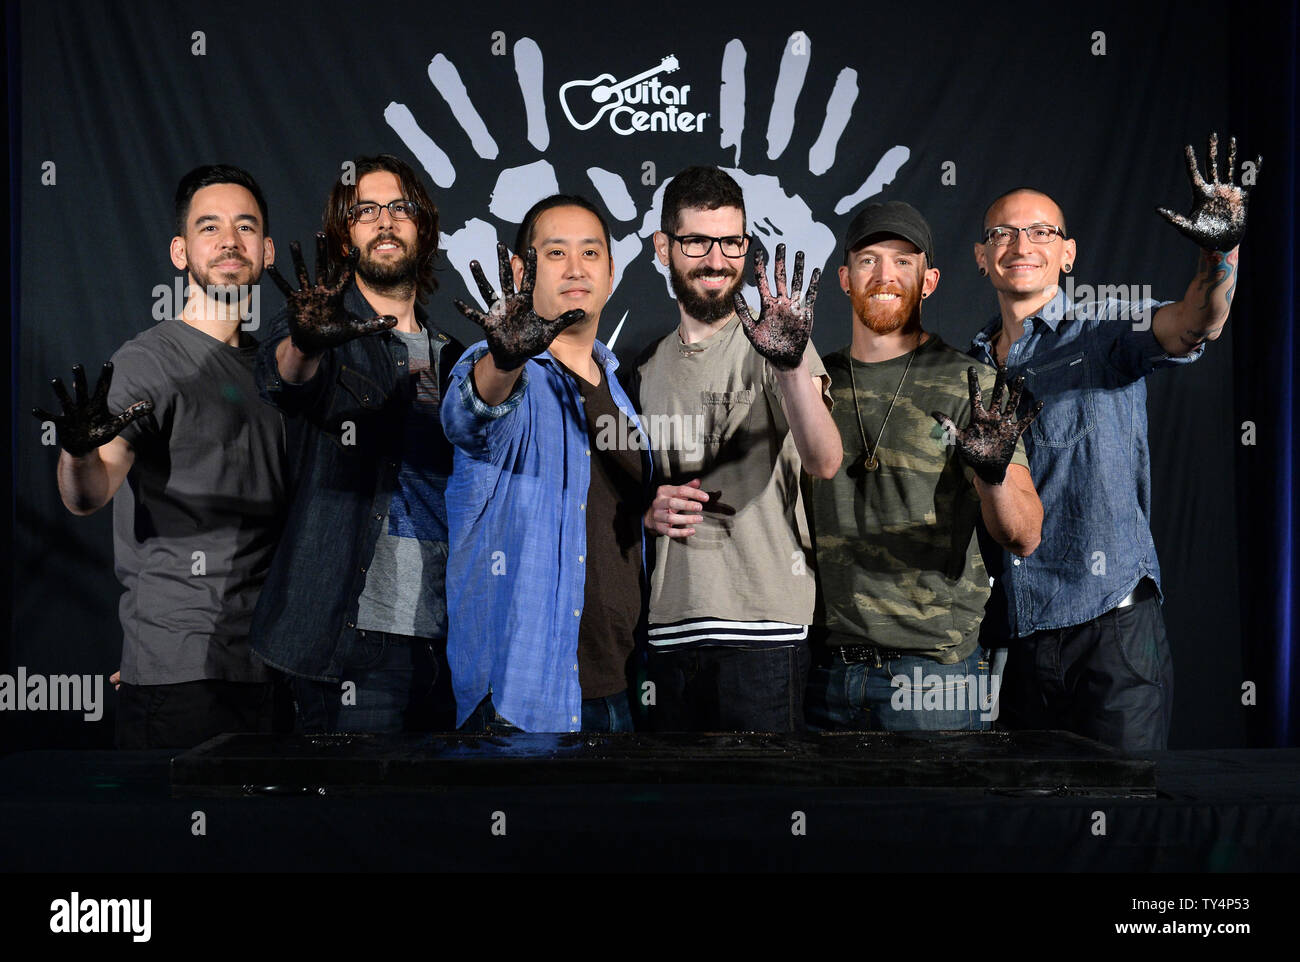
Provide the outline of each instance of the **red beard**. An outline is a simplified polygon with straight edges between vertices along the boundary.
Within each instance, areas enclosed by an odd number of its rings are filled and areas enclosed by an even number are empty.
[[[877,335],[888,335],[906,327],[912,327],[917,318],[920,295],[919,289],[893,289],[883,286],[875,286],[859,293],[853,292],[850,297],[857,319]],[[884,303],[870,300],[873,295],[879,293],[896,293],[900,295],[898,300]]]

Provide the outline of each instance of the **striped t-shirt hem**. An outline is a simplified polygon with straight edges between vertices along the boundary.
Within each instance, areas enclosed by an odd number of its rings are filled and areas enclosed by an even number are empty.
[[[711,618],[683,619],[672,624],[650,625],[648,634],[650,647],[661,650],[689,648],[710,645],[745,647],[787,645],[806,640],[809,626],[772,621],[745,622]]]

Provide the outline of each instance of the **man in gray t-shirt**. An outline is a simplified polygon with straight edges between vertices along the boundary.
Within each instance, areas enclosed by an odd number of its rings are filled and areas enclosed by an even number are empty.
[[[187,298],[179,317],[165,320],[135,337],[116,352],[89,398],[81,366],[74,367],[74,398],[56,380],[53,386],[63,405],[62,417],[36,410],[38,419],[54,421],[62,449],[57,471],[60,496],[73,514],[89,515],[113,500],[115,570],[125,589],[120,605],[123,640],[117,743],[121,748],[184,748],[224,732],[270,730],[272,699],[268,670],[251,653],[247,633],[255,603],[270,564],[283,506],[284,431],[281,417],[259,401],[252,371],[258,343],[241,329],[256,282],[274,257],[262,192],[246,172],[226,165],[194,169],[181,180],[176,196],[177,235],[171,242],[171,261],[188,275]]]

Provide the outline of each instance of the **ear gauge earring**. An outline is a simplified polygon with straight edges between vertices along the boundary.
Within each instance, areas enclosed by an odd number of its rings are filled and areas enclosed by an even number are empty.
[[[1063,272],[1067,274],[1071,272],[1073,267],[1072,263],[1065,263],[1062,268]]]
[[[981,277],[985,277],[988,275],[988,271],[983,267],[979,267],[978,272]]]

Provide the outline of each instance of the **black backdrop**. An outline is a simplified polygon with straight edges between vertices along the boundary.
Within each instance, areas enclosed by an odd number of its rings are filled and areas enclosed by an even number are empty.
[[[446,251],[434,319],[467,343],[478,337],[449,301],[477,297],[464,269],[470,256],[491,262],[493,239],[512,240],[519,212],[551,184],[595,198],[610,213],[619,281],[601,323],[622,358],[676,322],[650,247],[663,181],[688,163],[715,163],[739,171],[753,228],[769,248],[781,238],[833,272],[838,240],[856,208],[869,200],[904,199],[921,209],[933,224],[942,279],[924,317],[926,328],[962,348],[996,309],[990,288],[976,274],[971,251],[987,201],[1012,185],[1038,185],[1061,201],[1080,250],[1076,283],[1150,285],[1156,298],[1179,299],[1195,267],[1196,251],[1152,212],[1156,204],[1185,209],[1189,197],[1181,146],[1232,129],[1229,35],[1214,3],[1114,4],[1008,13],[945,6],[806,5],[771,14],[700,7],[386,4],[375,18],[355,3],[43,2],[21,4],[7,41],[20,66],[10,82],[13,210],[21,239],[13,340],[14,526],[11,647],[3,671],[111,673],[121,647],[108,509],[89,519],[72,518],[59,504],[52,474],[58,448],[44,447],[28,408],[54,403],[47,379],[81,361],[92,373],[122,342],[153,323],[156,286],[172,284],[170,198],[180,174],[198,164],[225,160],[249,168],[266,194],[283,269],[290,239],[310,240],[332,178],[358,153],[396,152],[424,171],[441,211]],[[1251,709],[1243,707],[1234,475],[1241,416],[1233,408],[1233,329],[1255,322],[1239,310],[1201,363],[1150,378],[1155,536],[1162,564],[1177,677],[1172,747],[1242,746]],[[616,131],[608,113],[581,131],[598,107],[580,82],[608,73],[623,81],[671,57],[677,69],[657,74],[660,96],[703,118],[701,130]],[[93,725],[73,713],[41,712],[9,720],[22,745],[109,744],[112,715]],[[813,339],[823,353],[848,341],[849,305],[835,283],[826,283]],[[1242,255],[1243,285],[1252,282],[1252,247],[1268,240],[1249,233]],[[270,284],[262,291],[266,318],[281,304]],[[1270,203],[1267,163],[1254,204]]]

